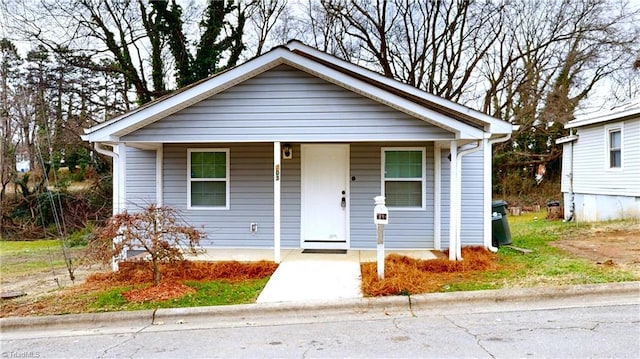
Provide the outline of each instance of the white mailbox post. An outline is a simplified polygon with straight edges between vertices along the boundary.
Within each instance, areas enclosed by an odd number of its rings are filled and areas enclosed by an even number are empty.
[[[377,269],[378,279],[384,279],[384,265],[385,261],[384,250],[384,225],[388,223],[388,210],[385,204],[385,196],[377,196],[373,198],[375,203],[374,212],[374,222],[377,226]]]

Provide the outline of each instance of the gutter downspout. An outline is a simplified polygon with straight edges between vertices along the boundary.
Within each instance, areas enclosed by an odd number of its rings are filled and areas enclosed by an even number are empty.
[[[570,156],[571,160],[570,165],[569,181],[570,201],[571,201],[570,206],[570,216],[565,219],[565,223],[574,220],[575,212],[575,198],[573,177],[574,171],[574,147],[575,141],[570,141]],[[570,135],[574,135],[574,131],[572,128],[570,131]]]
[[[449,249],[450,251],[455,250],[455,260],[462,260],[461,249],[461,217],[462,187],[461,183],[462,179],[462,157],[478,151],[483,148],[481,140],[476,140],[476,146],[468,149],[457,151],[456,159],[457,163],[456,180],[456,191],[457,197],[455,202],[456,210],[455,209],[457,225],[456,226],[455,243],[453,247]]]
[[[486,175],[485,180],[485,207],[486,205],[485,214],[492,214],[490,204],[492,196],[492,182],[491,173],[493,172],[492,163],[492,148],[494,144],[506,142],[513,136],[509,133],[503,137],[492,139],[488,139],[487,144],[488,144],[487,148],[488,152],[486,155],[488,159],[485,163],[487,167],[485,170]],[[490,216],[485,219],[486,223],[485,228],[485,247],[492,252],[497,252],[499,248],[492,246],[492,220],[487,218],[492,218]]]
[[[99,153],[105,155],[109,157],[115,158],[119,158],[118,154],[115,153],[115,152],[107,150],[101,147],[100,148],[100,143],[96,142],[94,144],[94,149]]]
[[[119,164],[119,154],[113,151],[107,150],[101,147],[99,142],[94,142],[94,149],[99,153],[106,156],[113,158],[114,162],[112,175],[114,180],[113,182],[113,209],[112,211],[115,216],[119,210],[119,203],[118,205],[120,195],[119,192],[119,177],[119,172],[118,168]],[[112,269],[115,273],[119,268],[119,258],[114,256],[112,259]],[[118,241],[118,238],[114,238],[114,241]]]

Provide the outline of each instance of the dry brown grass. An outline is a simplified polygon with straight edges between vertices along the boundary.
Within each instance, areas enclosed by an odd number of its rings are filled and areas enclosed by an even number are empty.
[[[170,263],[160,264],[160,271],[162,274],[162,281],[167,282],[178,282],[186,280],[224,280],[232,282],[254,279],[264,278],[273,274],[277,267],[276,263],[268,261],[263,261],[248,263],[233,261],[211,262],[187,261],[176,261]],[[141,284],[153,282],[152,273],[147,262],[138,261],[120,263],[118,272],[98,273],[92,275],[87,278],[87,283],[104,283]]]
[[[431,260],[420,260],[398,255],[388,255],[385,260],[385,277],[382,281],[377,279],[377,263],[365,263],[361,265],[362,277],[362,291],[367,296],[405,295],[432,292],[440,290],[444,285],[471,279],[477,276],[479,272],[499,268],[494,254],[480,247],[466,247],[462,249],[463,261],[453,261],[443,258],[439,258]]]

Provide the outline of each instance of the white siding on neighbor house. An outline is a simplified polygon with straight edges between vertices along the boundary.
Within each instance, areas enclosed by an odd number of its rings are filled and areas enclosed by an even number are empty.
[[[619,196],[576,193],[574,196],[575,200],[575,220],[579,222],[584,221],[602,221],[629,218],[640,218],[640,197],[628,196]]]
[[[571,179],[572,163],[573,159],[572,158],[573,152],[572,150],[573,146],[573,142],[567,142],[563,144],[562,168],[561,185],[561,192],[569,192],[571,189]],[[570,202],[564,201],[565,204]]]
[[[608,154],[605,125],[601,124],[587,127],[578,128],[578,139],[575,143],[573,153],[574,193],[593,194],[623,195],[640,197],[640,119],[606,123],[608,126],[618,123],[623,123],[622,136],[622,169],[608,169]]]
[[[196,104],[122,137],[122,141],[159,142],[169,143],[200,142],[267,142],[271,141],[294,142],[343,142],[389,140],[440,140],[453,139],[452,133],[338,86],[285,65],[281,65]]]
[[[156,150],[143,150],[131,147],[127,147],[126,156],[126,165],[124,178],[125,180],[125,204],[127,209],[131,212],[139,211],[156,202]]]

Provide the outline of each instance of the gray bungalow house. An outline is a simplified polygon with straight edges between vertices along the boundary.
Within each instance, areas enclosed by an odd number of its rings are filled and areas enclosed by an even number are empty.
[[[579,117],[564,126],[571,130],[571,134],[555,141],[563,145],[562,176],[561,189],[563,193],[566,219],[574,219],[578,221],[597,221],[628,218],[640,218],[640,99],[615,108]]]
[[[374,196],[383,195],[389,208],[389,223],[385,228],[385,247],[391,249],[433,249],[450,248],[450,259],[461,259],[460,246],[481,245],[491,249],[491,145],[508,139],[512,131],[511,124],[435,96],[314,49],[295,40],[242,64],[114,119],[86,130],[83,140],[92,142],[98,151],[113,157],[113,212],[137,209],[142,204],[156,203],[178,209],[193,226],[203,226],[208,235],[203,247],[234,248],[268,248],[274,250],[274,261],[280,261],[280,248],[376,249],[376,227],[373,221]]]

